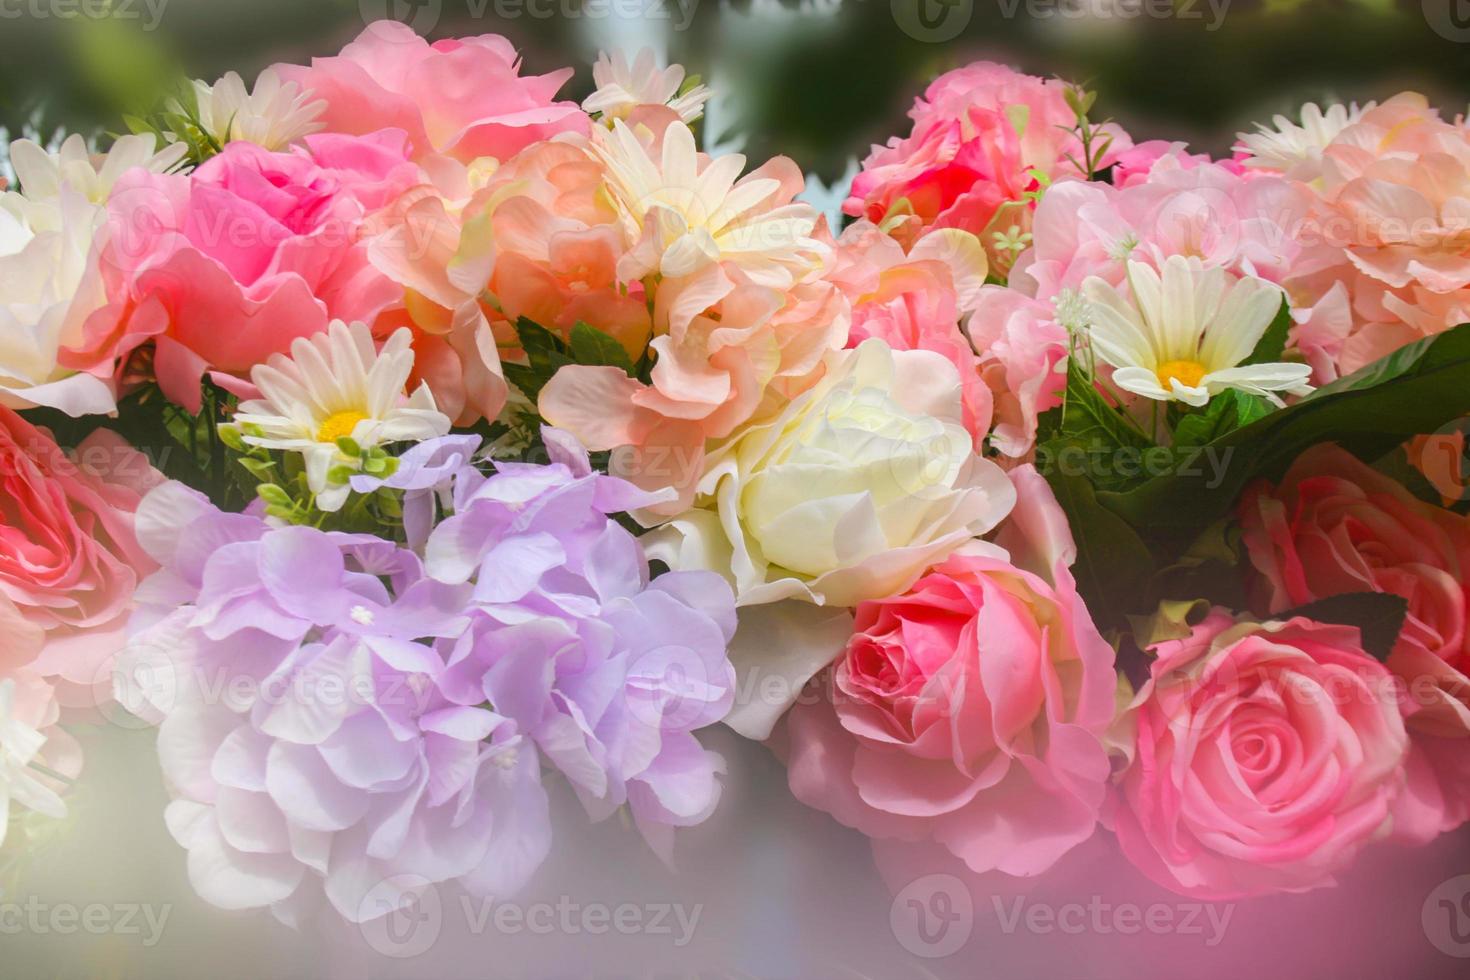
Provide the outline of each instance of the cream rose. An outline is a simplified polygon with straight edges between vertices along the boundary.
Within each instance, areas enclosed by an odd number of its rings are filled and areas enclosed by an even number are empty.
[[[901,594],[937,563],[997,525],[1013,507],[1016,492],[1000,467],[973,454],[973,439],[964,426],[960,375],[947,357],[928,351],[896,351],[877,339],[826,355],[823,379],[805,392],[710,449],[693,508],[645,537],[650,555],[679,570],[708,569],[724,575],[736,590],[742,624],[730,657],[762,703],[737,705],[729,723],[744,734],[762,738],[804,683],[838,655],[850,634],[851,618],[838,608]]]

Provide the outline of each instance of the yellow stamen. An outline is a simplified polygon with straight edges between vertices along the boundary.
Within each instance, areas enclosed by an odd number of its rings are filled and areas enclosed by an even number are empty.
[[[366,414],[353,410],[348,410],[335,413],[328,417],[322,424],[316,436],[317,441],[325,443],[335,443],[338,439],[351,436],[358,423],[368,418]]]
[[[1177,380],[1180,384],[1189,387],[1198,387],[1203,378],[1208,372],[1206,367],[1197,361],[1189,360],[1175,360],[1162,363],[1155,370],[1160,383],[1166,391],[1172,391],[1171,381]]]

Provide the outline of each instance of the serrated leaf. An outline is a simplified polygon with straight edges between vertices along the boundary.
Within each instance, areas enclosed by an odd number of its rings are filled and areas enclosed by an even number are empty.
[[[621,368],[631,377],[636,375],[635,367],[623,346],[609,335],[583,322],[577,322],[571,331],[569,347],[573,358],[578,365],[611,366]]]
[[[1271,619],[1284,621],[1298,616],[1318,622],[1353,626],[1359,629],[1364,650],[1381,662],[1387,660],[1397,642],[1408,612],[1408,601],[1401,596],[1386,593],[1360,592],[1342,594],[1323,599],[1273,615]]]

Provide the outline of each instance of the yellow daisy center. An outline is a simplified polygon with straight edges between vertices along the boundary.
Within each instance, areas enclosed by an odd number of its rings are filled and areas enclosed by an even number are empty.
[[[1207,367],[1195,360],[1175,360],[1162,363],[1156,368],[1156,374],[1160,383],[1167,392],[1172,390],[1171,381],[1177,380],[1180,384],[1189,387],[1198,387],[1203,378],[1208,372]]]
[[[322,424],[316,436],[317,441],[325,443],[336,443],[338,439],[351,436],[358,423],[365,420],[369,417],[363,413],[353,410],[348,410],[335,413],[328,417]]]

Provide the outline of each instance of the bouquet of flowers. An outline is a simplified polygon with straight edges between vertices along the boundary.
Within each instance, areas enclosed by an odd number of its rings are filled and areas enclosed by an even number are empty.
[[[571,69],[533,76],[498,35],[435,42],[381,21],[336,55],[184,88],[99,154],[79,135],[52,151],[22,139],[9,148],[18,183],[0,202],[0,835],[26,811],[58,817],[83,763],[66,723],[121,709],[156,727],[168,822],[200,897],[225,909],[266,909],[288,925],[328,913],[359,923],[385,915],[431,884],[504,898],[526,884],[552,847],[551,810],[574,797],[592,821],[623,813],[660,856],[719,806],[724,761],[699,740],[716,723],[772,747],[797,798],[870,837],[886,860],[949,861],[975,872],[1034,877],[1099,832],[1163,887],[1211,898],[1319,888],[1378,840],[1426,841],[1470,818],[1470,542],[1459,421],[1470,407],[1470,129],[1413,94],[1275,119],[1217,161],[1177,143],[1135,142],[1079,86],[979,63],[940,76],[912,108],[913,131],[871,151],[834,226],[806,202],[797,165],[700,152],[705,86],[650,56],[600,58],[585,103],[557,100]]]

